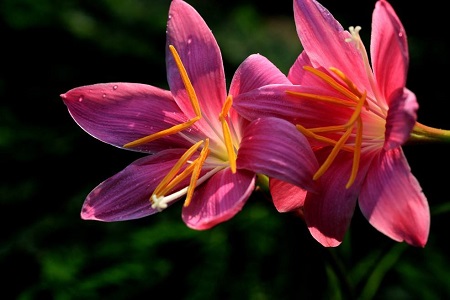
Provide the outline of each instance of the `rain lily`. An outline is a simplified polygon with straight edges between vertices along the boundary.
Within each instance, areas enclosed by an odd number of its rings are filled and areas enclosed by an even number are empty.
[[[61,95],[71,115],[78,125],[95,138],[120,148],[150,154],[135,161],[120,172],[101,183],[90,192],[82,206],[81,218],[108,222],[141,218],[159,212],[183,198],[182,219],[191,228],[200,230],[210,228],[231,218],[240,211],[255,188],[257,174],[263,174],[306,189],[312,189],[314,182],[310,179],[318,168],[318,164],[306,138],[288,121],[271,117],[249,121],[244,119],[232,108],[233,98],[239,94],[267,84],[291,84],[286,76],[262,55],[251,55],[241,64],[233,77],[227,94],[223,63],[219,47],[211,31],[196,10],[184,1],[173,0],[170,6],[167,29],[166,61],[170,91],[144,84],[123,82],[94,84],[75,88]]]
[[[448,139],[448,132],[428,127],[417,122],[418,105],[415,94],[405,87],[409,60],[407,37],[403,26],[390,4],[383,0],[377,1],[373,14],[370,50],[371,62],[359,34],[361,27],[350,27],[348,31],[319,3],[313,0],[294,0],[294,14],[297,31],[303,50],[289,71],[288,77],[296,87],[279,85],[264,87],[236,97],[233,105],[240,114],[250,120],[257,118],[261,113],[283,118],[295,124],[299,131],[308,137],[320,165],[313,178],[318,184],[318,192],[311,192],[275,179],[270,179],[270,186],[275,206],[280,212],[293,211],[301,212],[313,237],[324,246],[334,247],[341,243],[349,226],[357,203],[369,223],[382,233],[396,241],[403,241],[415,246],[423,247],[427,242],[430,224],[430,215],[427,201],[418,182],[411,171],[401,146],[410,140],[427,141]]]

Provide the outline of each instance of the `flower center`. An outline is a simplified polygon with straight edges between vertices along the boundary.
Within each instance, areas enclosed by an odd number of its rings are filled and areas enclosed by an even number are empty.
[[[217,166],[202,176],[200,177],[202,168],[211,151],[209,144],[210,139],[207,137],[195,143],[184,153],[158,185],[151,195],[150,200],[152,207],[160,211],[167,208],[169,202],[173,201],[186,194],[184,206],[188,206],[190,204],[195,188],[209,178],[220,169],[224,168],[224,165]],[[189,128],[203,117],[213,128],[210,122],[202,114],[201,108],[195,91],[184,66],[178,53],[173,45],[168,45],[173,56],[193,109],[196,116],[183,123],[175,125],[169,128],[149,135],[128,143],[122,147],[130,148],[150,142],[163,137],[181,132]],[[232,98],[230,94],[226,99],[219,117],[222,126],[223,142],[225,144],[228,160],[232,173],[236,173],[236,154],[230,129],[228,122],[228,117],[232,102]],[[170,194],[169,193],[179,184],[190,176],[190,180],[188,186]],[[198,150],[200,153],[196,159],[189,160]]]
[[[308,66],[304,66],[305,70],[310,72],[324,81],[334,89],[344,96],[344,99],[336,97],[289,91],[286,93],[307,99],[325,102],[346,107],[353,109],[353,113],[348,121],[342,125],[328,126],[312,128],[306,128],[299,124],[296,125],[297,129],[306,136],[317,140],[333,147],[329,155],[313,177],[314,180],[320,178],[329,168],[341,150],[353,152],[353,160],[351,174],[346,186],[347,189],[353,184],[356,178],[359,166],[362,145],[363,131],[363,124],[361,116],[362,107],[369,109],[368,103],[366,100],[366,91],[360,92],[352,81],[342,72],[334,67],[329,70],[336,75],[340,80],[339,82],[333,77],[321,71]],[[340,134],[340,138],[336,140],[322,135],[328,133],[336,133]],[[348,144],[349,136],[353,136],[353,142]]]

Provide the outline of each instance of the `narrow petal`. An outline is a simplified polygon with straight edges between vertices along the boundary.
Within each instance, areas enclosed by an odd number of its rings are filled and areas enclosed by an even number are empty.
[[[95,138],[118,147],[130,142],[188,120],[173,99],[170,92],[149,85],[119,82],[121,83],[104,83],[78,87],[70,90],[61,96],[71,115],[78,125]],[[135,150],[150,152],[154,152],[164,149],[169,145],[173,148],[187,146],[186,142],[177,135],[169,137],[133,148]]]
[[[245,169],[290,183],[309,190],[314,190],[314,183],[311,179],[318,168],[318,163],[307,139],[296,129],[294,125],[284,120],[275,118],[265,118],[255,120],[245,128],[244,135],[238,152],[237,161],[237,167],[241,169]]]
[[[364,71],[364,67],[361,55],[352,43],[346,42],[346,38],[350,37],[350,33],[344,30],[340,23],[336,20],[330,12],[319,3],[313,0],[294,0],[294,15],[297,31],[301,44],[308,55],[313,67],[323,66],[324,68],[334,67],[342,71],[346,74],[352,74],[352,80],[359,86],[369,86]]]
[[[374,161],[367,175],[366,182],[361,191],[359,202],[362,211],[364,215],[374,227],[384,234],[399,242],[403,241],[414,246],[424,247],[427,241],[430,227],[430,215],[427,201],[417,180],[412,174],[409,166],[401,148],[396,148],[381,155],[378,159]]]
[[[302,209],[307,193],[307,191],[297,186],[274,178],[270,178],[269,183],[270,193],[274,204],[279,213],[289,212],[298,209]]]
[[[81,215],[82,219],[103,221],[107,222],[120,221],[142,218],[157,212],[157,210],[151,208],[150,197],[153,191],[167,173],[186,150],[185,148],[180,150],[167,150],[154,155],[144,157],[135,161],[120,172],[106,180],[93,189],[87,197],[83,205]]]
[[[397,92],[391,95],[390,105],[386,122],[386,129],[384,150],[388,150],[403,145],[408,139],[417,119],[418,102],[414,93],[405,88],[397,90]]]
[[[205,230],[213,227],[218,224],[228,220],[234,216],[240,211],[255,188],[255,174],[245,170],[238,170],[234,175],[229,168],[218,172],[205,183],[196,189],[194,196],[191,202],[187,207],[183,207],[182,218],[189,228],[200,230]]]
[[[334,247],[340,245],[348,229],[353,215],[361,185],[371,161],[371,157],[361,157],[360,166],[356,180],[350,188],[346,189],[345,186],[351,173],[353,154],[346,152],[341,152],[330,167],[318,181],[320,188],[320,193],[308,193],[304,205],[304,217],[311,234],[321,244],[326,247]],[[316,153],[323,159],[330,153],[324,150]]]
[[[203,19],[194,8],[187,3],[180,0],[172,0],[169,12],[169,19],[167,25],[167,45],[173,45],[178,52],[196,93],[203,114],[213,122],[220,128],[220,123],[217,119],[226,98],[226,84],[221,52],[214,36],[212,32]],[[178,69],[170,52],[167,47],[166,57],[168,77],[170,88],[175,97],[177,102],[182,110],[191,118],[195,116],[192,106],[188,97]]]
[[[258,54],[251,55],[240,65],[235,73],[230,86],[230,94],[234,97],[238,95],[269,84],[290,84],[290,82],[287,78],[273,63],[263,56]]]
[[[392,7],[387,1],[378,1],[373,12],[371,41],[371,53],[374,73],[381,92],[388,101],[393,92],[405,86],[409,62],[409,54],[408,50],[407,37],[403,26]]]

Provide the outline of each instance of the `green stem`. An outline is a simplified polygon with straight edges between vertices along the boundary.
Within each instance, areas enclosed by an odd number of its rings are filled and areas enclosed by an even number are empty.
[[[450,143],[450,130],[447,130],[430,127],[422,124],[417,121],[411,133],[410,139],[407,141],[414,143],[420,142],[418,143],[429,142],[443,142]]]
[[[261,174],[257,174],[257,181],[256,185],[263,191],[265,192],[269,192],[269,178],[265,175]]]

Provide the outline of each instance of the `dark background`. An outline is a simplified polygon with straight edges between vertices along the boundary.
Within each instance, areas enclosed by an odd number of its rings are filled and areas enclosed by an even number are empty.
[[[448,238],[450,205],[448,193],[450,158],[448,144],[413,145],[403,147],[413,172],[421,184],[432,211],[431,230],[428,243],[424,249],[394,242],[372,228],[357,209],[348,236],[339,247],[328,249],[319,245],[310,235],[301,219],[289,214],[277,214],[266,194],[255,192],[245,207],[235,218],[210,230],[198,232],[187,228],[181,220],[181,205],[175,205],[160,214],[134,221],[107,223],[80,220],[79,214],[84,198],[97,184],[119,171],[140,156],[102,143],[82,131],[70,117],[59,95],[77,86],[112,81],[140,82],[167,88],[164,55],[165,29],[170,1],[118,0],[79,1],[29,0],[0,0],[0,167],[0,200],[1,208],[0,245],[1,299],[128,299],[166,297],[178,299],[417,299],[441,299],[450,297],[450,264]],[[247,1],[191,0],[190,4],[197,9],[212,30],[221,48],[228,81],[242,60],[253,52],[269,57],[285,74],[301,50],[294,24],[291,1]],[[405,26],[410,47],[410,69],[407,87],[416,93],[420,105],[418,121],[430,126],[450,129],[448,84],[449,55],[448,13],[437,0],[416,5],[397,0],[390,1]],[[322,0],[322,4],[346,27],[361,25],[365,46],[369,49],[370,22],[375,1],[344,1]]]

